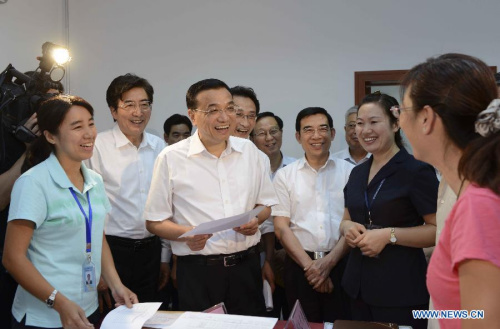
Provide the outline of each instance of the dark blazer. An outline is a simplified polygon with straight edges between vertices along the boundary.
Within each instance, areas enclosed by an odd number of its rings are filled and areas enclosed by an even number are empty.
[[[369,201],[373,225],[384,227],[410,227],[422,225],[424,221],[422,216],[436,212],[438,181],[433,167],[415,159],[403,147],[375,176],[367,186],[370,168],[373,161],[373,155],[369,160],[353,169],[348,182],[344,190],[345,204],[353,221],[363,224],[368,224],[368,209],[365,199],[365,190]],[[427,263],[422,249],[388,244],[376,258],[363,256],[359,248],[355,248],[350,251],[348,263],[341,284],[353,300],[359,297],[370,305],[386,307],[403,307],[428,303],[429,296],[426,286],[426,275]],[[373,198],[380,185],[380,189],[374,201]]]

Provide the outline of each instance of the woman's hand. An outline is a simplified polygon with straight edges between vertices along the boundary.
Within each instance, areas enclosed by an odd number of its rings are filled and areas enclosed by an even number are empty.
[[[351,248],[355,248],[358,247],[357,243],[362,235],[364,233],[368,230],[362,225],[358,223],[348,220],[343,224],[345,225],[344,230],[344,235],[346,242]]]
[[[132,304],[135,304],[139,302],[136,294],[131,291],[126,287],[122,284],[121,284],[114,290],[112,290],[112,294],[115,301],[115,307],[121,306],[122,305],[126,305],[127,308],[132,308]]]
[[[72,301],[68,299],[59,292],[56,296],[54,304],[54,309],[60,314],[60,318],[63,328],[74,329],[85,329],[94,328],[93,324],[90,323],[87,318],[83,309],[78,305]]]
[[[352,242],[358,246],[364,256],[373,257],[377,256],[385,247],[389,243],[390,231],[387,227],[383,229],[377,229],[367,230],[356,239]]]

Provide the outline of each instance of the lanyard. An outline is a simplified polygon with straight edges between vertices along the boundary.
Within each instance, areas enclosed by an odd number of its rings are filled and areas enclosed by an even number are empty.
[[[365,190],[365,201],[368,211],[369,224],[372,225],[371,214],[371,207],[373,204],[377,195],[380,190],[382,186],[385,181],[385,177],[380,183],[372,199],[371,203],[369,202],[368,197],[367,190]]]
[[[72,187],[69,187],[70,190],[83,215],[85,219],[86,229],[86,252],[89,253],[91,252],[91,239],[92,217],[92,211],[91,204],[89,196],[89,192],[87,190],[86,194],[89,207],[89,214],[88,218],[81,204],[78,199],[76,194]]]

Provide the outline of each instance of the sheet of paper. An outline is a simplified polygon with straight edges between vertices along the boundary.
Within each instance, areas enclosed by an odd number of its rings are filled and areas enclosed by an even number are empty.
[[[277,318],[270,318],[222,314],[202,313],[186,312],[180,316],[170,328],[173,329],[198,329],[202,328],[219,329],[273,329],[277,321]]]
[[[108,313],[101,325],[101,329],[114,329],[118,328],[123,329],[141,329],[146,321],[154,315],[161,305],[161,303],[139,303],[134,305],[130,309],[123,305],[116,308]]]
[[[151,328],[157,328],[161,329],[166,328],[171,328],[171,327],[176,320],[184,313],[182,312],[165,312],[159,311],[154,314],[150,319],[145,322],[144,327]]]
[[[274,306],[273,305],[272,290],[268,281],[264,279],[263,284],[263,290],[264,298],[266,306],[266,311],[268,312],[272,311]]]
[[[237,227],[241,226],[249,222],[252,218],[257,216],[264,208],[264,206],[259,206],[249,211],[242,214],[229,217],[221,219],[200,224],[200,225],[178,237],[180,238],[202,234],[210,234]]]

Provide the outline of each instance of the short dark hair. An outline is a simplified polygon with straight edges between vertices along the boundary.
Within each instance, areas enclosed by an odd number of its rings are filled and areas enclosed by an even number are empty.
[[[184,124],[188,126],[188,127],[191,134],[193,126],[191,121],[187,116],[179,114],[173,114],[173,115],[166,119],[163,126],[164,133],[169,136],[172,126],[182,124]]]
[[[280,130],[284,129],[283,128],[283,122],[281,118],[272,112],[266,111],[268,112],[263,112],[257,115],[256,119],[256,123],[260,120],[266,117],[271,117],[275,119],[277,123]]]
[[[236,96],[244,97],[249,98],[252,100],[256,108],[256,114],[259,114],[260,110],[260,103],[255,92],[252,88],[243,86],[235,86],[230,89],[230,91],[233,97]]]
[[[199,81],[194,84],[190,86],[186,94],[186,104],[188,109],[196,109],[198,105],[196,98],[199,93],[206,90],[217,89],[224,88],[230,92],[230,89],[227,84],[222,81],[218,79],[210,78],[211,79],[206,79]]]
[[[71,107],[76,106],[80,106],[84,108],[93,116],[94,110],[92,106],[86,101],[78,96],[64,95],[58,95],[53,97],[52,97],[42,103],[37,111],[37,122],[42,135],[33,141],[28,148],[26,157],[21,169],[22,173],[23,172],[40,163],[48,158],[51,152],[55,151],[54,145],[48,142],[43,132],[47,131],[56,136],[59,134],[59,129],[61,124],[64,120]]]
[[[497,87],[498,86],[500,86],[500,72],[496,72],[498,73],[495,73],[495,78]]]
[[[390,109],[393,106],[399,105],[398,101],[393,97],[389,95],[376,91],[376,92],[366,95],[362,100],[358,107],[358,112],[362,105],[372,103],[378,104],[384,111],[386,116],[388,117],[391,125],[398,124],[398,120],[392,113]],[[401,135],[400,129],[399,128],[395,135],[395,143],[399,148],[403,148],[404,146]]]
[[[500,166],[500,131],[496,132],[487,137],[482,137],[475,131],[475,123],[479,113],[486,109],[492,100],[498,98],[498,92],[493,74],[490,69],[484,62],[477,58],[462,54],[451,53],[432,58],[415,66],[406,74],[401,83],[401,91],[403,95],[409,87],[409,96],[417,113],[428,104],[441,117],[445,131],[451,142],[463,152],[458,168],[459,174],[464,178],[482,187],[486,187],[500,195],[500,176],[497,171]]]
[[[330,128],[334,128],[333,125],[333,120],[331,116],[324,108],[318,107],[309,107],[300,111],[297,116],[295,125],[296,131],[300,133],[300,130],[301,120],[305,118],[306,117],[317,114],[322,114],[326,116],[329,124]]]
[[[111,83],[108,88],[106,94],[106,99],[108,106],[112,108],[117,109],[118,103],[124,93],[134,88],[143,88],[147,95],[150,102],[153,103],[154,90],[150,83],[145,79],[131,73],[127,73],[127,74],[116,77]]]

